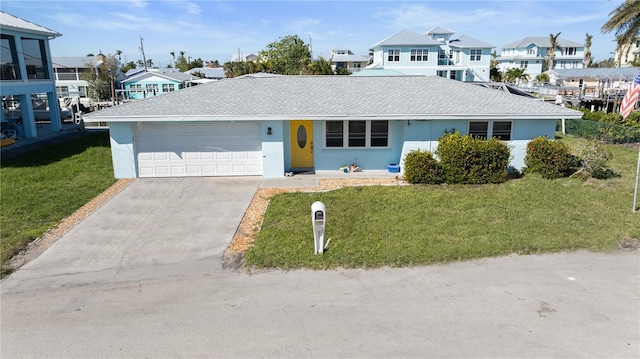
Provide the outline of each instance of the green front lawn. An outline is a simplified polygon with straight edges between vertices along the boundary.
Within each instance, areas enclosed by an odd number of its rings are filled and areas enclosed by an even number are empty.
[[[115,180],[113,173],[108,133],[101,132],[43,147],[15,158],[2,160],[0,170],[1,191],[0,196],[0,242],[1,276],[8,274],[7,260],[35,239],[113,184]]]
[[[514,253],[527,254],[582,249],[598,251],[613,249],[622,238],[640,238],[640,213],[632,213],[633,191],[638,151],[623,147],[610,147],[615,154],[610,166],[619,177],[583,182],[578,179],[543,180],[535,174],[499,185],[467,186],[463,185],[419,186],[394,186],[352,187],[324,193],[286,193],[272,199],[265,215],[261,231],[245,257],[247,266],[280,268],[391,267],[438,263]],[[324,202],[327,209],[326,238],[332,238],[324,255],[313,255],[314,247],[310,207],[315,200]],[[570,146],[576,143],[575,139],[565,138]]]

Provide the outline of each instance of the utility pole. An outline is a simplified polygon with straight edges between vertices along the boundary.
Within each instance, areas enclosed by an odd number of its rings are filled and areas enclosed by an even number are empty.
[[[147,66],[146,59],[143,46],[143,39],[144,38],[140,37],[140,41],[141,45],[139,49],[140,49],[141,53],[142,53],[144,66],[145,72],[147,72]]]

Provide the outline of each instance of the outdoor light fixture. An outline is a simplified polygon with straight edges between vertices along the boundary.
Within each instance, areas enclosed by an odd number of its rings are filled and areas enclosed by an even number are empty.
[[[272,135],[272,129],[273,128],[269,127],[267,129],[267,135]]]

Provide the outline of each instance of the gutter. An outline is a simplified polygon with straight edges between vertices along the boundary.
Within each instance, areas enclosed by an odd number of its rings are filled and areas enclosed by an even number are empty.
[[[570,119],[581,119],[583,114],[554,113],[556,114],[534,115],[504,114],[447,114],[419,115],[413,114],[385,115],[367,114],[359,115],[355,114],[343,115],[306,114],[294,115],[248,115],[244,116],[224,115],[214,115],[152,116],[85,116],[83,121],[88,122],[193,122],[220,121],[237,121],[241,122],[250,121],[270,121],[293,120],[318,120],[322,121],[339,120],[386,120],[395,121],[418,120],[547,120]]]

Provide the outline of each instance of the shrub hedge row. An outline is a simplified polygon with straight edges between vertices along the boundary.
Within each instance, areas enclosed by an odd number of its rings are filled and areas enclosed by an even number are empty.
[[[463,135],[458,132],[448,133],[441,137],[436,151],[439,161],[435,159],[431,152],[419,150],[410,152],[405,158],[404,167],[404,178],[408,183],[435,184],[439,183],[456,184],[474,184],[501,183],[506,181],[508,176],[507,169],[510,157],[510,150],[507,145],[494,138],[487,140],[469,135]]]

